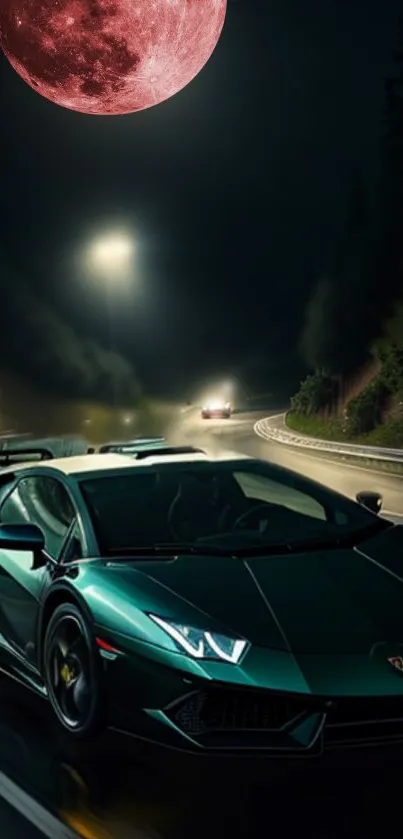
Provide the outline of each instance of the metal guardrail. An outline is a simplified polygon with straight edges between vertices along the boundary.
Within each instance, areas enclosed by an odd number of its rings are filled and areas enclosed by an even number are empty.
[[[298,434],[286,428],[285,423],[286,414],[281,414],[274,417],[267,417],[256,422],[254,426],[255,433],[261,438],[281,443],[290,446],[330,453],[342,456],[350,456],[377,461],[386,461],[403,464],[403,450],[388,448],[357,445],[339,442],[327,441]],[[281,427],[277,426],[282,417]]]

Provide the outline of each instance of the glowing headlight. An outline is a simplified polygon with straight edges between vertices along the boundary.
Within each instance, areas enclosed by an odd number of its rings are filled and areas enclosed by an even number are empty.
[[[247,641],[239,639],[235,639],[218,633],[213,633],[165,620],[157,616],[150,614],[149,617],[163,629],[175,642],[181,652],[185,651],[189,655],[195,658],[225,661],[235,664],[238,663],[247,645]]]
[[[224,409],[225,407],[224,403],[216,400],[216,401],[209,402],[205,404],[204,409],[206,410],[215,411],[219,411]]]

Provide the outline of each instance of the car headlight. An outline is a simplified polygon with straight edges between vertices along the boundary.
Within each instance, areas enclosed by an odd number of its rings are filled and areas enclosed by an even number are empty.
[[[173,639],[181,652],[185,651],[189,655],[195,658],[225,661],[234,664],[238,663],[248,644],[245,640],[229,637],[219,633],[206,631],[163,619],[150,613],[149,617]]]

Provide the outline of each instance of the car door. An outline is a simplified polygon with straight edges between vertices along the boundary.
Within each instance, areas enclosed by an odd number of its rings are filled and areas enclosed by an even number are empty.
[[[52,579],[61,553],[76,514],[74,505],[64,485],[56,478],[41,475],[23,476],[16,486],[3,502],[0,508],[0,523],[33,523],[41,528],[45,538],[44,567],[32,570],[32,554],[24,551],[12,551],[0,550],[0,631],[11,645],[23,653],[30,661],[35,662],[36,642],[36,633],[40,598],[44,588]]]

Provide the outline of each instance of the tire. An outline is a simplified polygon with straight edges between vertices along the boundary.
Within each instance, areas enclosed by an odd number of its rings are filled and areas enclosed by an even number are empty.
[[[79,608],[69,602],[57,607],[51,617],[46,630],[43,651],[43,661],[44,679],[49,699],[54,713],[63,729],[76,739],[83,739],[91,736],[103,727],[102,676],[101,664],[90,629]]]

